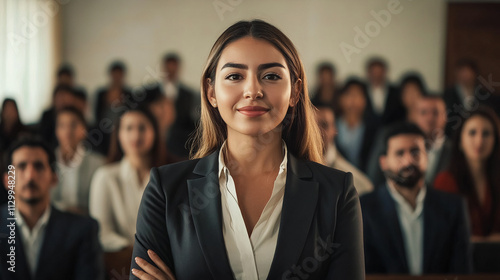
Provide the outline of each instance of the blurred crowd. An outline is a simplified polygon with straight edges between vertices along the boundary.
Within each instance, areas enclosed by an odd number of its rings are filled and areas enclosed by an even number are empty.
[[[480,73],[474,61],[464,59],[456,63],[453,85],[440,92],[430,92],[421,73],[407,72],[396,83],[388,80],[389,65],[383,58],[373,57],[365,64],[365,74],[339,81],[334,63],[324,62],[317,66],[317,85],[308,92],[317,110],[316,116],[324,141],[324,164],[353,174],[354,184],[361,197],[365,234],[365,253],[367,273],[393,273],[406,274],[492,272],[497,267],[488,265],[488,254],[500,241],[500,96],[478,79]],[[11,164],[17,170],[31,169],[28,177],[16,178],[16,206],[23,216],[20,237],[25,247],[35,251],[39,243],[49,243],[58,235],[37,236],[35,229],[47,224],[44,209],[35,209],[36,199],[47,201],[53,217],[60,217],[56,227],[69,231],[73,227],[82,234],[73,241],[88,240],[87,246],[53,245],[73,248],[76,252],[73,259],[69,258],[63,264],[79,263],[81,270],[94,271],[93,279],[104,277],[112,278],[129,271],[139,204],[152,167],[189,159],[191,145],[190,138],[196,127],[200,112],[200,94],[183,84],[180,75],[182,60],[176,53],[168,53],[161,60],[163,79],[133,88],[127,85],[127,66],[118,60],[108,67],[109,82],[93,94],[93,105],[86,90],[76,80],[75,70],[69,65],[62,65],[57,72],[57,84],[53,90],[51,107],[44,111],[38,124],[23,124],[14,98],[6,98],[2,103],[0,121],[0,149],[5,173]],[[0,203],[7,209],[9,179],[4,175],[0,192]],[[38,254],[27,258],[26,264],[31,274],[44,273],[36,267]],[[87,114],[90,110],[94,121],[89,124]],[[46,179],[43,174],[53,174],[55,179]]]

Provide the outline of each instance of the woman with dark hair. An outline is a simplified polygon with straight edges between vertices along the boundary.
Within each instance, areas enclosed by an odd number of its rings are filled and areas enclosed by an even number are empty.
[[[23,124],[20,119],[19,113],[16,101],[11,98],[5,98],[2,105],[0,116],[0,153],[8,148],[12,142],[18,138],[21,133],[26,132],[26,128]]]
[[[132,279],[277,279],[298,277],[312,279],[364,279],[364,262],[361,213],[358,196],[352,182],[352,174],[339,171],[322,165],[322,139],[308,94],[304,67],[292,42],[278,28],[259,20],[238,22],[223,32],[212,48],[201,81],[201,119],[192,151],[192,160],[152,169],[150,182],[144,193],[137,220],[137,229],[132,262]]]
[[[423,96],[427,95],[427,90],[425,84],[421,75],[415,72],[411,72],[404,75],[401,79],[399,88],[400,94],[399,93],[401,105],[399,112],[396,114],[402,119],[412,120],[412,116],[415,112],[415,107],[419,98]]]
[[[480,108],[470,114],[468,118],[463,121],[455,134],[453,153],[448,170],[438,175],[434,183],[436,188],[446,191],[461,194],[467,199],[472,229],[472,241],[500,241],[500,126],[499,121],[494,112],[488,108]]]
[[[353,77],[347,79],[338,97],[340,113],[336,121],[336,127],[339,134],[335,138],[335,143],[339,151],[349,162],[362,171],[366,172],[366,165],[378,127],[378,122],[373,118],[368,117],[366,108],[368,100],[368,95],[365,84],[359,79]]]
[[[100,223],[100,240],[104,250],[107,272],[129,266],[134,241],[135,227],[138,209],[142,195],[149,179],[149,169],[165,164],[164,151],[156,121],[153,115],[147,110],[138,107],[123,111],[117,119],[111,138],[111,145],[108,156],[108,164],[103,166],[96,170],[91,182],[89,207],[90,215]]]

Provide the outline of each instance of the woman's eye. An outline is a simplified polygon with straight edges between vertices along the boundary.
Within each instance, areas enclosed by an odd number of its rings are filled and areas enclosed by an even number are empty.
[[[272,73],[268,74],[267,74],[262,78],[265,80],[278,80],[282,78],[279,75]]]
[[[226,80],[232,80],[230,81],[239,80],[243,77],[241,75],[237,74],[231,74],[227,76],[226,75]]]

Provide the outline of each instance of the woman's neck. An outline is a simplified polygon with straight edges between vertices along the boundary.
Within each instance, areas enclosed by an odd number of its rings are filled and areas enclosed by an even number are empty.
[[[486,168],[486,162],[483,160],[467,160],[468,165],[473,179],[475,180],[473,181],[480,181],[485,179],[486,177],[485,166]]]
[[[78,147],[78,143],[77,145],[71,146],[60,146],[61,156],[64,162],[66,162],[66,163],[72,160],[75,156]]]
[[[281,128],[277,128],[265,134],[256,137],[241,134],[228,129],[227,148],[224,160],[231,174],[237,176],[239,172],[244,172],[245,175],[258,174],[274,171],[283,159],[281,131]]]
[[[133,155],[127,155],[126,158],[130,163],[133,169],[136,170],[140,180],[141,182],[149,172],[152,166],[151,161],[151,157],[149,156]]]

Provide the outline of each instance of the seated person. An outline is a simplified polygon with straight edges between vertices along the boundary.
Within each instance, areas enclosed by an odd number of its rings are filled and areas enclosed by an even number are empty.
[[[90,186],[90,182],[93,175],[97,168],[104,164],[105,160],[102,156],[91,151],[92,147],[89,143],[85,144],[85,140],[87,132],[86,123],[83,114],[77,109],[73,107],[66,107],[57,112],[56,123],[56,135],[59,145],[55,150],[56,157],[58,178],[59,178],[57,187],[52,190],[52,200],[55,206],[68,211],[84,215],[88,215],[88,210]]]
[[[397,123],[388,129],[385,139],[385,147],[383,153],[380,157],[380,163],[387,180],[385,185],[378,188],[373,192],[360,197],[362,207],[364,230],[365,262],[367,273],[408,274],[416,275],[425,274],[439,274],[452,273],[461,274],[470,273],[472,269],[471,248],[469,240],[470,235],[464,202],[459,196],[438,191],[425,184],[425,174],[427,167],[427,157],[425,145],[425,135],[416,125],[408,123]]]
[[[98,238],[98,225],[96,221],[90,218],[61,211],[51,205],[50,190],[57,182],[57,176],[55,172],[55,157],[52,151],[40,140],[32,139],[23,139],[13,145],[7,153],[6,167],[3,176],[4,185],[10,190],[9,185],[16,184],[11,190],[15,192],[8,202],[0,207],[0,217],[2,221],[7,221],[14,226],[1,226],[0,231],[0,236],[11,236],[15,233],[15,244],[2,239],[0,253],[0,279],[8,280],[41,279],[61,280],[72,279],[104,279],[102,252]],[[7,255],[12,252],[14,246],[15,264],[9,263],[12,258]],[[15,217],[17,220],[7,220]]]
[[[451,161],[449,168],[438,175],[434,183],[436,188],[445,191],[462,195],[466,198],[471,222],[472,242],[500,242],[500,175],[499,171],[500,163],[500,132],[499,121],[494,112],[487,107],[483,107],[471,113],[469,117],[463,121],[455,135]]]
[[[321,129],[324,143],[324,161],[327,166],[347,172],[351,172],[353,175],[353,181],[355,187],[359,195],[369,192],[373,190],[373,185],[366,175],[346,160],[338,151],[334,143],[334,139],[336,134],[335,119],[334,113],[330,106],[324,105],[319,105],[316,113],[316,117],[320,128]]]

